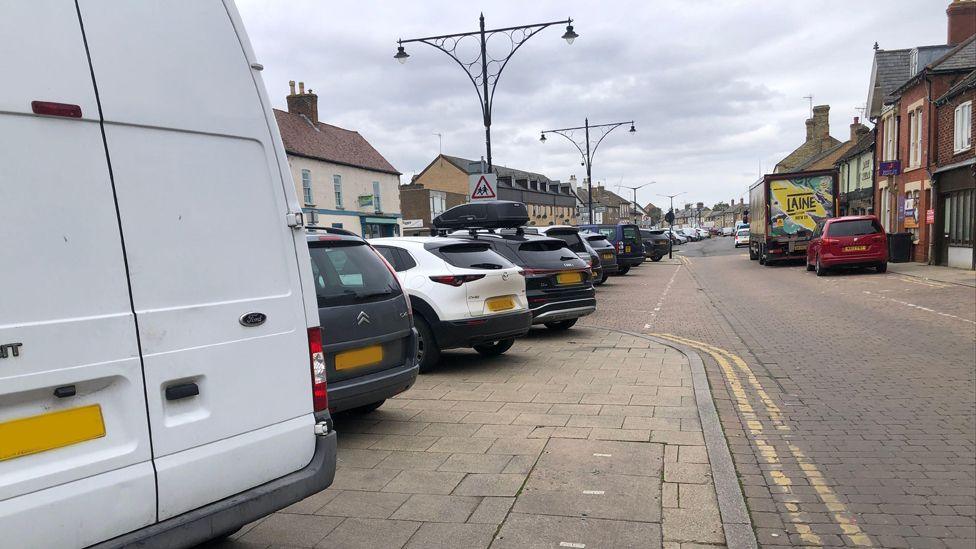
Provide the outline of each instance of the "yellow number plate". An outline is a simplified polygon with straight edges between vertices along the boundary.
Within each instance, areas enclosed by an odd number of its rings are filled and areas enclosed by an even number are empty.
[[[486,300],[486,304],[489,311],[495,312],[513,309],[515,306],[515,302],[512,296],[504,296],[500,297],[495,297]]]
[[[625,245],[625,253],[627,253],[631,252],[631,246],[627,245],[626,247]]]
[[[608,260],[612,259],[612,257],[613,257],[611,253],[603,253],[602,256],[603,259]]]
[[[561,273],[557,274],[557,284],[574,284],[582,282],[582,274],[578,272],[571,272],[569,273]]]
[[[843,248],[845,252],[863,251],[867,250],[867,246],[848,246]]]
[[[336,355],[335,362],[335,369],[338,371],[362,367],[377,364],[383,360],[383,348],[379,345],[375,345],[358,349],[343,352]]]
[[[75,444],[105,436],[106,433],[100,405],[92,405],[23,418],[11,421],[0,423],[0,461],[38,453]]]

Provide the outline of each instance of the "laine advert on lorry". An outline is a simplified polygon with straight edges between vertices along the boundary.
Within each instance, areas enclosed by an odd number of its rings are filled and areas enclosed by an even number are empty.
[[[750,226],[750,259],[758,259],[762,265],[771,261],[804,255],[809,241],[826,220],[836,215],[837,173],[832,170],[767,175],[750,189],[750,210],[752,214],[752,222]]]

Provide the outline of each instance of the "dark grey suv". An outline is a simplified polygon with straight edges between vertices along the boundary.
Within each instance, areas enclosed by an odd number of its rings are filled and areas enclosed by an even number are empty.
[[[307,236],[322,332],[323,349],[326,358],[329,411],[334,412],[349,410],[364,412],[375,410],[387,399],[410,388],[414,384],[418,372],[417,357],[417,338],[407,298],[389,265],[364,239],[347,231],[329,228],[309,230]]]

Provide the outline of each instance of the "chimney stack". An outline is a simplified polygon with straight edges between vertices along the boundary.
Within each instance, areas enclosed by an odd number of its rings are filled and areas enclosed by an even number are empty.
[[[740,198],[739,200],[740,205],[743,205],[744,203],[744,198]]]
[[[290,94],[286,98],[289,113],[305,115],[313,124],[318,123],[317,96],[310,88],[306,94],[303,81],[298,83],[298,94],[295,93],[295,81],[289,81]]]
[[[829,138],[829,105],[818,105],[813,108],[813,120],[812,118],[813,134],[814,138],[818,139]],[[809,125],[808,127],[808,134],[809,132]]]
[[[954,46],[960,44],[974,34],[976,34],[976,0],[954,0],[948,7],[946,11],[947,17],[947,45]]]

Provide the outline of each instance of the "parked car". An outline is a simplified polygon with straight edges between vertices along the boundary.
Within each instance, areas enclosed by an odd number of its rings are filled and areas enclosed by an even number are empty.
[[[455,231],[449,235],[467,240],[488,243],[494,251],[521,268],[526,280],[526,296],[533,315],[533,324],[543,324],[551,330],[564,330],[573,326],[580,317],[591,314],[596,308],[595,294],[589,264],[568,248],[563,240],[536,234],[527,234],[520,228],[528,222],[529,217],[524,203],[498,200],[494,201],[479,201],[456,206],[437,216],[431,223],[441,232]]]
[[[563,225],[554,225],[542,227],[522,227],[524,232],[549,236],[563,240],[569,249],[576,253],[578,257],[589,264],[592,272],[592,280],[595,285],[600,285],[606,280],[603,269],[601,256],[595,250],[579,233],[579,228]]]
[[[808,271],[816,271],[817,276],[823,276],[831,269],[841,268],[874,267],[880,274],[887,271],[888,251],[887,236],[877,217],[873,216],[850,216],[828,219],[822,227],[815,232],[807,250],[806,263]]]
[[[655,262],[660,261],[668,252],[670,248],[670,238],[665,234],[665,230],[659,229],[640,229],[640,233],[644,244],[644,249],[645,257]]]
[[[738,248],[741,246],[749,246],[749,231],[748,227],[744,227],[737,230],[735,234],[734,241],[734,247]]]
[[[689,241],[697,241],[701,240],[701,236],[698,231],[690,227],[686,227],[681,229],[682,234],[687,237]]]
[[[706,239],[711,237],[711,236],[710,232],[706,229],[700,227],[695,229],[698,233],[701,239]]]
[[[615,247],[617,251],[618,275],[626,275],[632,267],[640,265],[644,260],[643,243],[641,239],[638,226],[633,224],[619,224],[617,225],[580,225],[579,228],[604,235]]]
[[[322,327],[330,412],[353,410],[363,413],[373,411],[390,398],[410,388],[415,381],[418,371],[418,341],[407,297],[391,267],[363,238],[342,229],[310,229],[307,238],[318,305],[318,315]]]
[[[594,279],[594,284],[601,285],[606,282],[610,275],[617,273],[618,269],[616,249],[612,243],[602,234],[588,231],[581,231],[580,236],[584,238],[590,247],[599,254],[602,268],[602,274],[599,280]]]
[[[721,232],[721,236],[725,237],[730,236],[734,236],[735,231],[733,227],[722,227]]]
[[[515,338],[526,334],[531,326],[532,314],[528,307],[525,280],[519,268],[492,250],[488,243],[451,238],[426,236],[372,239],[371,243],[393,267],[402,279],[414,313],[414,320],[419,336],[417,359],[420,371],[426,371],[438,363],[442,349],[471,348],[485,356],[500,356],[514,344]]]
[[[7,52],[0,96],[0,175],[0,232],[5,262],[0,272],[0,501],[0,546],[15,548],[50,548],[98,546],[188,547],[222,536],[331,485],[336,469],[336,437],[328,409],[324,354],[300,205],[255,56],[233,2],[91,2],[65,3],[5,2],[0,10],[0,51]],[[38,223],[38,205],[57,215]]]
[[[674,245],[678,245],[686,243],[690,240],[681,232],[677,229],[668,229]]]

